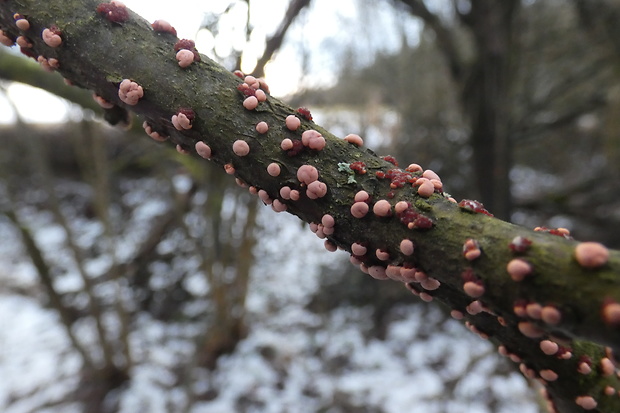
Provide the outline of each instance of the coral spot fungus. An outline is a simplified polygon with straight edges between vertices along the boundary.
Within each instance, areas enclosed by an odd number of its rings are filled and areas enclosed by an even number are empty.
[[[525,260],[518,258],[511,260],[507,265],[506,269],[509,274],[513,280],[518,282],[523,280],[527,276],[529,276],[532,272],[532,267],[530,263]]]
[[[301,125],[301,121],[297,116],[293,115],[288,115],[285,121],[286,126],[289,130],[293,131],[297,130],[300,126]]]
[[[129,14],[127,9],[125,5],[119,1],[112,0],[111,2],[107,3],[103,3],[99,4],[96,10],[97,13],[104,16],[108,20],[114,23],[121,24],[129,19]]]
[[[363,140],[359,135],[355,134],[348,134],[348,135],[344,137],[344,140],[359,147],[363,146]]]
[[[509,249],[514,252],[517,253],[523,253],[527,251],[533,242],[527,238],[520,236],[518,236],[514,238],[513,239],[509,245]]]
[[[350,169],[354,171],[357,174],[366,174],[367,172],[365,163],[361,161],[356,161],[358,162],[354,162],[349,165]]]
[[[479,213],[493,217],[493,214],[490,213],[485,209],[483,204],[478,201],[474,200],[469,200],[465,199],[458,202],[458,206],[465,211],[475,213]]]
[[[234,153],[238,156],[245,156],[249,154],[250,150],[250,148],[247,142],[243,140],[237,140],[233,143],[232,148]]]
[[[193,122],[196,116],[194,111],[189,108],[180,108],[175,115],[171,116],[171,121],[176,129],[180,131],[187,130],[191,129],[193,125]]]
[[[295,111],[298,113],[305,119],[312,122],[313,118],[310,111],[310,110],[304,107],[300,107]]]
[[[402,209],[402,207],[397,210],[396,215],[402,223],[410,229],[430,229],[433,225],[433,221],[428,217],[416,211],[411,204],[407,202],[407,208]]]

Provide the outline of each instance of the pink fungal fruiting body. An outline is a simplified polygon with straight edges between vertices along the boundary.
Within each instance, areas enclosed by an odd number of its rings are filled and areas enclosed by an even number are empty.
[[[194,61],[194,54],[192,51],[185,49],[180,49],[176,54],[176,60],[178,61],[178,65],[182,68],[185,68],[190,66]]]
[[[245,156],[249,154],[250,150],[250,148],[247,142],[243,140],[237,140],[233,143],[232,148],[234,153],[238,156]]]
[[[325,139],[318,131],[314,130],[307,130],[302,133],[302,143],[303,145],[315,150],[321,150],[325,147],[326,143]]]
[[[327,185],[324,183],[317,180],[312,182],[307,186],[306,195],[311,199],[315,199],[324,197],[327,193]]]
[[[42,38],[46,44],[50,47],[55,48],[62,44],[61,32],[56,26],[52,26],[49,28],[45,28],[42,32]]]
[[[114,107],[115,105],[111,102],[108,101],[95,93],[95,94],[92,95],[94,100],[98,105],[104,109],[110,109]]]
[[[362,218],[368,213],[369,209],[369,207],[367,203],[363,202],[355,202],[351,207],[350,211],[352,215],[356,218]]]
[[[375,215],[382,217],[386,217],[391,216],[391,204],[386,200],[378,200],[373,207],[373,211]]]
[[[475,213],[479,213],[493,217],[493,214],[492,214],[484,208],[484,205],[478,201],[464,199],[457,204],[462,209],[466,211]]]
[[[518,282],[523,280],[524,278],[532,273],[532,267],[530,263],[524,260],[519,258],[515,258],[510,261],[507,265],[507,271],[513,280]]]
[[[344,140],[359,147],[363,146],[363,140],[359,135],[353,134],[348,134],[348,135],[344,137]]]
[[[602,244],[595,242],[583,242],[578,244],[574,252],[576,260],[582,267],[590,269],[599,268],[607,263],[609,255],[608,249]]]
[[[126,6],[119,1],[112,0],[110,3],[103,3],[99,4],[96,10],[97,13],[102,15],[111,22],[119,24],[124,22],[129,19],[129,14]]]
[[[196,153],[197,151],[198,155],[205,159],[210,159],[211,157],[212,152],[210,147],[202,141],[198,141],[195,145]]]
[[[253,110],[257,107],[259,102],[257,98],[254,96],[249,96],[243,100],[243,105],[247,110]]]
[[[275,177],[279,176],[281,171],[281,170],[280,166],[276,163],[270,163],[267,167],[267,171],[270,176]]]
[[[300,119],[297,116],[293,115],[288,115],[285,121],[286,126],[289,130],[294,131],[295,131],[300,127],[301,123]]]
[[[15,40],[13,38],[9,37],[8,33],[7,33],[2,30],[0,30],[0,43],[4,45],[4,46],[11,47],[15,42]]]
[[[196,116],[194,110],[187,108],[180,108],[175,115],[171,116],[171,121],[173,125],[176,129],[180,131],[187,130],[191,129],[193,126],[193,122]]]
[[[260,121],[256,126],[256,131],[260,134],[264,134],[268,132],[269,127],[267,123],[268,122]],[[292,145],[292,142],[291,143]]]
[[[125,103],[132,106],[137,104],[139,100],[143,97],[144,93],[143,89],[138,83],[134,82],[129,79],[124,79],[120,84],[118,94],[119,98]]]
[[[319,176],[318,170],[314,166],[308,165],[302,165],[297,172],[297,179],[303,184],[309,185],[311,183],[317,180]]]
[[[26,31],[30,28],[30,24],[27,19],[26,19],[22,16],[18,14],[13,15],[15,19],[15,23],[19,30]]]
[[[480,247],[478,241],[471,239],[467,239],[463,246],[463,255],[468,261],[472,261],[480,257],[481,253]]]
[[[404,255],[409,256],[413,254],[414,250],[414,245],[412,241],[408,239],[403,239],[400,243],[399,247],[401,251]]]

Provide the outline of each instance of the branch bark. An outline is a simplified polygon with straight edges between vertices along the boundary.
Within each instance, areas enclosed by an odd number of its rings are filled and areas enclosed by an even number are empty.
[[[262,190],[263,199],[278,209],[285,206],[290,213],[313,225],[319,235],[327,238],[328,246],[336,245],[351,253],[352,244],[361,244],[369,252],[352,256],[352,261],[375,277],[400,281],[424,300],[436,299],[448,305],[474,331],[498,345],[501,351],[519,363],[525,375],[543,381],[551,404],[560,412],[579,412],[589,405],[602,412],[620,411],[619,380],[611,363],[613,351],[620,349],[620,327],[616,318],[620,304],[620,251],[609,251],[608,260],[595,268],[587,268],[574,258],[578,242],[560,236],[528,230],[471,210],[471,204],[455,205],[439,188],[429,197],[420,195],[416,186],[380,178],[377,174],[393,174],[413,181],[420,177],[421,171],[406,172],[370,151],[336,137],[272,96],[252,110],[243,108],[244,97],[237,87],[243,82],[206,57],[184,69],[176,63],[174,46],[178,39],[171,34],[154,31],[149,24],[131,11],[123,22],[113,22],[96,12],[97,0],[66,1],[0,0],[0,28],[4,37],[13,40],[26,35],[33,45],[27,52],[30,56],[58,59],[58,71],[75,85],[92,90],[117,106],[142,115],[153,130],[170,139],[182,152],[195,153],[195,144],[210,146],[212,162],[224,167],[252,190]],[[319,131],[327,141],[324,150],[314,150],[300,144],[297,155],[280,149],[284,138],[299,141],[303,130]],[[307,185],[299,180],[296,173],[304,164],[318,169],[319,181],[327,185],[327,195],[314,199],[307,191]],[[144,95],[132,106],[119,98],[119,84],[129,78],[143,87]],[[533,269],[532,275],[519,282],[513,280],[505,268],[515,257],[527,260]],[[363,190],[370,194],[370,212],[362,218],[355,218],[350,211],[356,194]],[[195,115],[190,129],[177,130],[170,119],[182,108],[190,108]],[[54,24],[61,31],[62,45],[50,48],[40,34]],[[471,261],[462,254],[467,239],[476,239],[483,254]],[[512,252],[509,246],[516,236],[527,238],[532,244],[522,252]],[[391,215],[380,216],[372,212],[380,199],[389,202]],[[428,229],[404,226],[407,216],[422,217],[418,224],[433,222]],[[283,198],[280,191],[285,186],[301,192],[298,201]],[[30,28],[22,31],[15,25],[15,12],[28,17]],[[251,151],[245,157],[232,149],[238,139],[247,143]],[[285,119],[292,114],[301,120],[301,127],[294,131],[285,126]],[[353,174],[347,166],[354,162],[364,162],[367,174]],[[560,349],[547,356],[541,349],[542,342],[558,343]],[[541,317],[540,308],[556,309],[560,320]],[[412,254],[400,247],[403,240],[411,240],[416,248]],[[398,201],[409,202],[406,212],[396,213],[395,206]],[[261,134],[254,127],[262,120],[269,125],[269,131]],[[266,169],[272,163],[278,163],[281,173],[275,176]],[[292,245],[283,254],[293,256],[305,253]],[[333,232],[319,224],[328,222],[326,214],[334,218]],[[482,288],[478,294],[465,286],[467,280]],[[387,257],[375,253],[378,249],[387,253]]]

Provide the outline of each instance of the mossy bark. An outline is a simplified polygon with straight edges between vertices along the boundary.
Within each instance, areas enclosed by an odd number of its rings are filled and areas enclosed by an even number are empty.
[[[597,402],[596,412],[620,412],[620,383],[616,374],[605,375],[599,363],[614,350],[620,350],[620,326],[606,324],[601,315],[604,304],[610,301],[620,302],[620,251],[611,251],[607,264],[594,270],[581,267],[574,258],[575,241],[546,233],[536,232],[460,208],[438,192],[425,200],[410,184],[398,189],[390,188],[390,180],[377,178],[376,173],[393,169],[394,165],[377,156],[371,151],[345,142],[302,116],[302,127],[294,132],[285,128],[285,118],[295,110],[271,96],[254,110],[246,110],[242,105],[244,97],[236,88],[243,81],[204,56],[186,69],[180,68],[175,58],[174,45],[178,39],[173,35],[154,31],[148,22],[132,12],[126,22],[113,23],[95,11],[99,2],[92,0],[52,1],[0,0],[0,28],[9,38],[25,35],[34,45],[26,52],[35,57],[56,58],[59,62],[58,72],[77,86],[91,90],[119,107],[139,114],[157,131],[185,150],[193,152],[195,143],[202,140],[212,148],[212,163],[234,165],[236,177],[286,204],[289,212],[309,223],[319,223],[325,213],[335,217],[335,232],[327,239],[350,252],[351,243],[365,243],[369,251],[380,249],[390,252],[390,262],[380,261],[373,253],[360,258],[366,266],[404,265],[416,267],[442,283],[438,289],[426,290],[415,283],[409,286],[464,314],[464,318],[473,329],[504,348],[537,376],[543,370],[552,370],[559,375],[556,381],[544,382],[555,408],[561,412],[578,412],[584,410],[575,403],[577,396],[592,396]],[[371,212],[362,219],[353,218],[350,211],[354,196],[360,190],[368,191],[373,200],[388,199],[393,205],[400,200],[411,202],[417,212],[433,219],[432,229],[408,229],[396,216],[378,218]],[[279,147],[283,138],[299,140],[302,130],[315,129],[325,137],[327,145],[321,152],[304,148],[297,156],[289,156]],[[555,307],[561,312],[561,323],[554,325],[515,316],[513,306],[520,301]],[[296,170],[303,164],[315,165],[328,189],[326,197],[313,200],[304,195],[304,189],[296,177]],[[465,308],[475,300],[464,293],[462,273],[469,269],[484,284],[485,292],[479,299],[486,311],[470,315]],[[125,105],[118,97],[119,84],[124,79],[131,79],[143,87],[145,96],[134,106]],[[514,282],[506,271],[507,262],[518,256],[526,258],[534,268],[534,274],[521,282]],[[197,115],[190,130],[177,131],[170,119],[181,108],[191,108]],[[540,349],[540,341],[549,339],[572,351],[571,359],[545,355]],[[63,44],[55,49],[47,46],[41,38],[42,29],[55,24],[62,33]],[[463,258],[462,247],[467,238],[478,240],[482,251],[481,257],[471,262]],[[355,182],[349,183],[350,174],[339,169],[339,163],[365,162],[367,174],[354,175]],[[518,330],[518,323],[529,320],[542,330],[543,336],[534,339],[525,336]],[[508,247],[515,236],[527,237],[533,243],[526,253],[516,254]],[[302,190],[299,201],[281,200],[279,192],[283,185]],[[249,156],[239,157],[232,150],[232,143],[239,139],[245,140],[251,149]],[[15,12],[27,17],[32,27],[22,33],[13,22]],[[402,239],[411,239],[415,245],[414,255],[406,256],[400,252],[399,246]],[[578,364],[586,357],[592,362],[592,373],[577,373]],[[269,176],[266,166],[273,162],[279,163],[282,171],[278,177]],[[261,136],[254,127],[260,120],[269,123],[269,131]],[[292,256],[305,253],[292,246],[282,253]],[[605,395],[611,388],[615,395]]]

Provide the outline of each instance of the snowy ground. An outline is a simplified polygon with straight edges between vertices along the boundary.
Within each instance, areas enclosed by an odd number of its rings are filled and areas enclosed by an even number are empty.
[[[256,254],[260,259],[255,269],[247,303],[251,332],[233,354],[220,358],[215,372],[195,368],[192,385],[195,390],[214,389],[212,400],[193,403],[186,411],[198,413],[261,412],[386,412],[480,412],[538,412],[532,394],[521,375],[498,364],[499,358],[491,346],[466,330],[457,321],[447,320],[437,306],[418,303],[413,296],[411,303],[393,308],[385,341],[374,337],[370,331],[373,308],[344,306],[325,314],[314,313],[307,309],[308,300],[320,291],[318,263],[329,266],[345,258],[343,253],[331,254],[323,250],[322,242],[306,229],[301,229],[295,218],[281,214],[274,219],[274,213],[266,207],[260,216],[266,232]],[[59,399],[78,381],[79,357],[70,348],[68,339],[55,314],[42,307],[38,299],[16,294],[15,289],[0,292],[0,407],[6,413],[72,411],[69,405],[37,411],[36,406]],[[129,413],[138,411],[161,412],[179,411],[187,402],[187,389],[175,385],[174,366],[189,361],[195,349],[179,327],[145,318],[131,335],[140,363],[134,368],[130,385],[121,395],[121,411]],[[15,259],[19,243],[11,242],[2,244],[2,284],[30,288],[36,287],[36,282],[24,260]],[[3,235],[17,241],[16,235],[3,226]],[[292,246],[305,253],[282,254]],[[492,408],[488,405],[494,400],[499,402]]]

